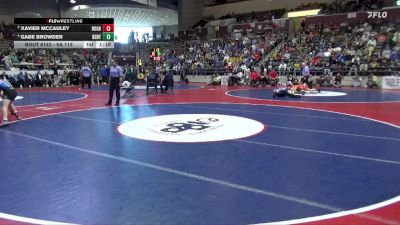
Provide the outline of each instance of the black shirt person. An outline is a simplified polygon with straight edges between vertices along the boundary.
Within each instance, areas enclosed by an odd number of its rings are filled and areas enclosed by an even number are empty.
[[[112,104],[114,89],[116,92],[116,96],[117,100],[115,104],[117,106],[119,105],[120,101],[120,85],[122,81],[123,71],[121,67],[116,64],[114,60],[111,61],[110,76],[109,96],[108,102],[105,104],[108,105],[108,106]]]
[[[164,77],[163,82],[162,80],[161,91],[165,93],[167,92],[169,87],[171,87],[171,89],[174,85],[174,81],[172,73],[168,71]]]

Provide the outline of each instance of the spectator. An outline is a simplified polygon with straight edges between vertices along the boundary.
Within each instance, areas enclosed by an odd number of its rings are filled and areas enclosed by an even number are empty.
[[[335,77],[334,78],[334,82],[333,86],[336,87],[341,87],[342,85],[342,81],[343,77],[340,73],[336,73]]]
[[[258,81],[259,83],[259,77],[260,79],[259,73],[253,68],[250,75],[251,80],[250,83],[251,81],[250,85],[253,86],[257,86]]]
[[[367,83],[367,87],[370,88],[378,88],[378,81],[377,77],[373,74],[370,74],[368,77]]]
[[[285,76],[286,74],[287,64],[283,61],[281,61],[281,62],[278,69],[279,73],[279,76]]]
[[[356,55],[352,58],[351,62],[351,66],[348,73],[348,76],[352,76],[352,73],[353,71],[357,79],[358,77],[358,69],[360,66],[360,57],[357,55]]]
[[[269,72],[269,77],[271,85],[271,86],[275,86],[278,85],[279,79],[278,73],[273,69]]]

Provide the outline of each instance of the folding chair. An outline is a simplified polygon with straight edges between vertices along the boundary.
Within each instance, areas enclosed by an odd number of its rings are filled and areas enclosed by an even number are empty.
[[[129,98],[136,97],[136,94],[134,93],[135,85],[136,81],[134,80],[133,80],[128,87],[122,87],[121,89],[125,90],[125,92],[122,97],[123,98]]]
[[[149,77],[147,78],[146,89],[146,95],[148,95],[152,93],[157,93],[157,87],[158,83],[157,79],[154,79]]]

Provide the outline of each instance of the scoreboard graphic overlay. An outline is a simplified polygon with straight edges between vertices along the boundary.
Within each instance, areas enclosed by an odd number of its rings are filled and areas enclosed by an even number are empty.
[[[35,48],[66,48],[70,49],[75,48],[101,49],[106,48],[114,48],[114,19],[110,18],[92,19],[94,18],[71,19],[63,18],[59,19],[41,18],[15,18],[14,21],[16,31],[14,43],[14,48],[18,49]]]

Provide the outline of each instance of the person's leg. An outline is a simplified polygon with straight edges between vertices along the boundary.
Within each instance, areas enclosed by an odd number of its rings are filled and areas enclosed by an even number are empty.
[[[113,84],[110,84],[109,91],[109,98],[106,104],[107,105],[111,105],[112,103],[114,88],[112,85]]]
[[[88,83],[88,88],[91,89],[92,80],[90,76],[87,81]]]
[[[84,89],[85,85],[86,78],[84,77],[82,77],[81,82],[81,88]]]
[[[9,99],[3,99],[3,105],[2,109],[3,117],[3,123],[7,123],[8,121],[8,114],[9,106],[11,102]]]
[[[355,78],[358,79],[359,79],[358,72],[358,70],[356,66],[354,69],[355,74]]]
[[[117,84],[115,88],[116,92],[116,96],[117,100],[115,105],[119,105],[120,103],[120,87],[118,83]]]
[[[17,110],[17,109],[13,103],[12,101],[9,105],[9,109],[12,115],[18,120],[22,120],[22,119]]]

